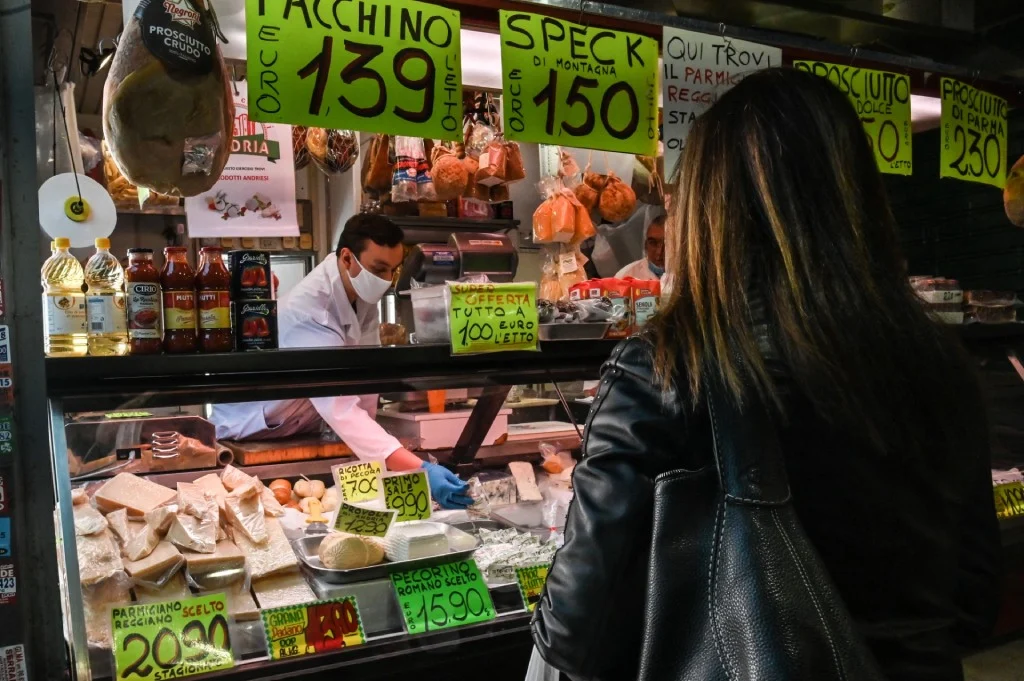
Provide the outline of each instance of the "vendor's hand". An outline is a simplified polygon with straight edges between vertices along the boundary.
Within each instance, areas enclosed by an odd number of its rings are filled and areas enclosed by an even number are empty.
[[[424,462],[421,467],[426,471],[432,497],[445,509],[464,509],[473,504],[473,499],[467,494],[468,484],[460,479],[457,475],[442,466],[429,462]]]

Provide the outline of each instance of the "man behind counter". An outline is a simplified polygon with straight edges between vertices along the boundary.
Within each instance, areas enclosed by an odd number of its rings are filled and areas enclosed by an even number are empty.
[[[403,261],[403,231],[385,216],[359,213],[347,221],[337,246],[335,257],[326,259],[278,302],[279,347],[284,348],[340,348],[359,345],[379,345],[379,302],[391,285],[395,271]],[[432,495],[444,508],[464,508],[472,503],[466,484],[453,473],[436,464],[425,462],[404,447],[375,421],[377,395],[314,398],[215,405],[212,416],[218,439],[257,440],[286,438],[299,434],[319,433],[325,421],[362,461],[383,461],[388,470],[401,471],[423,468],[427,473]]]

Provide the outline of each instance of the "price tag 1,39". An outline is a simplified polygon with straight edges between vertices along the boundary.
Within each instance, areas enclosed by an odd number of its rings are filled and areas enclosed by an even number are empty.
[[[425,471],[419,471],[390,475],[382,477],[386,508],[397,511],[395,521],[400,522],[429,519],[432,513],[432,502],[429,485]]]
[[[606,150],[651,156],[656,155],[658,138],[658,45],[655,39],[632,33],[582,25],[538,14],[502,10],[499,14],[502,71],[504,128],[506,137],[513,140]]]
[[[488,589],[475,562],[469,560],[392,574],[392,582],[409,634],[418,634],[493,620],[496,614]]]
[[[1005,99],[977,89],[954,79],[942,78],[940,87],[941,99],[941,137],[940,176],[987,184],[1002,188],[1006,185],[1007,165],[1007,103]]]
[[[999,485],[993,488],[997,517],[1001,519],[1007,519],[1020,516],[1024,516],[1024,485],[1020,482],[1013,482],[1005,484]]]
[[[115,678],[122,681],[169,679],[186,677],[234,667],[234,659],[227,617],[228,610],[224,593],[185,599],[146,604],[115,606],[112,610],[112,627],[114,643]]]
[[[538,318],[536,303],[537,287],[534,282],[521,283],[479,284],[449,283],[449,320],[452,350],[453,355],[523,350],[537,350],[539,341]]]
[[[377,500],[381,493],[380,479],[384,469],[379,461],[366,461],[332,467],[332,472],[344,499],[351,503],[356,503]]]
[[[397,512],[393,510],[381,511],[365,508],[342,502],[339,506],[333,526],[336,531],[366,536],[379,537],[384,537],[395,519]]]
[[[413,0],[361,0],[357,2],[266,2],[262,0],[246,0],[247,52],[249,71],[249,117],[255,121],[312,126],[331,129],[354,129],[425,138],[462,140],[462,101],[460,29],[460,14],[456,11]]]
[[[342,598],[270,609],[261,611],[261,617],[266,635],[269,655],[274,660],[287,659],[360,645],[366,641],[355,597]]]
[[[540,599],[551,565],[545,564],[532,566],[516,568],[516,578],[521,597],[527,612],[533,612]]]

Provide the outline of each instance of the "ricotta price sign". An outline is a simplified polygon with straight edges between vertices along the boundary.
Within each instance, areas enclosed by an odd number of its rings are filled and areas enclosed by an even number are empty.
[[[475,561],[469,560],[391,574],[391,579],[401,609],[408,633],[417,634],[483,622],[495,619],[496,612],[487,587]]]
[[[868,136],[880,171],[887,174],[912,175],[912,130],[911,126],[910,79],[905,75],[845,65],[813,61],[793,61],[794,68],[827,78],[841,90],[853,103]]]
[[[1007,171],[1007,103],[1005,99],[980,90],[954,79],[942,78],[940,87],[941,97],[941,141],[940,176],[987,184],[1001,188],[1005,187]]]
[[[287,659],[355,646],[366,642],[355,597],[342,598],[270,609],[261,611],[261,617],[266,635],[269,655],[274,660]]]
[[[502,68],[504,131],[508,139],[575,147],[579,147],[653,156],[657,153],[658,131],[658,45],[654,39],[636,34],[583,25],[537,14],[502,10],[499,18]]]
[[[356,0],[328,2],[297,0],[246,0],[247,61],[250,92],[250,116],[252,120],[339,129],[352,129],[445,140],[462,140],[462,85],[461,80],[460,13],[416,0]]]
[[[448,309],[452,351],[453,355],[522,350],[538,350],[539,324],[536,303],[537,287],[535,283],[521,283],[477,284],[449,283],[450,303]]]
[[[379,461],[364,461],[356,463],[337,466],[331,469],[346,501],[353,503],[372,501],[380,498],[380,478],[384,469]]]

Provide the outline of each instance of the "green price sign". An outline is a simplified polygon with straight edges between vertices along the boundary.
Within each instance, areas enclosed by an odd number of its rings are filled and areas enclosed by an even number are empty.
[[[234,659],[227,618],[228,614],[225,596],[220,594],[148,604],[116,606],[111,610],[116,676],[119,681],[146,680],[156,681],[197,675],[233,667]]]
[[[462,140],[462,107],[460,14],[456,11],[413,0],[361,0],[357,2],[296,2],[292,0],[246,0],[247,53],[250,111],[251,120],[338,129],[353,129],[435,139]]]
[[[1024,516],[1024,484],[1017,482],[1013,482],[996,486],[993,489],[997,514],[1000,519],[1007,519],[1020,516]]]
[[[384,537],[387,533],[397,514],[395,510],[381,511],[365,508],[342,502],[339,507],[333,527],[336,531],[366,536],[379,537]]]
[[[910,78],[905,75],[832,63],[812,61],[793,61],[794,68],[827,78],[848,97],[855,107],[870,141],[880,171],[888,174],[911,175],[913,170],[910,92]]]
[[[505,136],[513,140],[598,149],[651,156],[656,155],[658,138],[658,44],[655,39],[632,33],[582,25],[547,16],[515,11],[500,11],[500,25],[504,124]]]
[[[941,97],[941,137],[940,176],[987,184],[1000,188],[1006,186],[1007,132],[1007,103],[1005,99],[977,89],[954,79],[942,78],[940,87]]]
[[[450,283],[449,321],[453,355],[538,349],[538,317],[536,304],[537,288],[534,282],[523,283],[477,284]]]
[[[116,419],[139,418],[151,417],[153,413],[146,411],[121,411],[117,412],[106,413],[102,416],[107,419]]]
[[[283,607],[260,611],[266,635],[269,656],[274,660],[287,659],[360,645],[366,642],[355,597],[349,597]]]
[[[529,612],[533,612],[540,599],[551,566],[551,564],[540,565],[518,568],[516,570],[517,583],[525,608]]]
[[[380,495],[380,486],[379,481],[383,471],[382,463],[375,461],[367,461],[333,467],[335,478],[345,500],[354,503],[376,500]]]
[[[386,508],[398,511],[394,521],[400,522],[429,519],[432,512],[432,504],[428,480],[425,471],[419,471],[386,476],[382,478]]]
[[[493,620],[496,614],[488,589],[475,562],[469,560],[392,574],[392,582],[409,634],[418,634]]]

